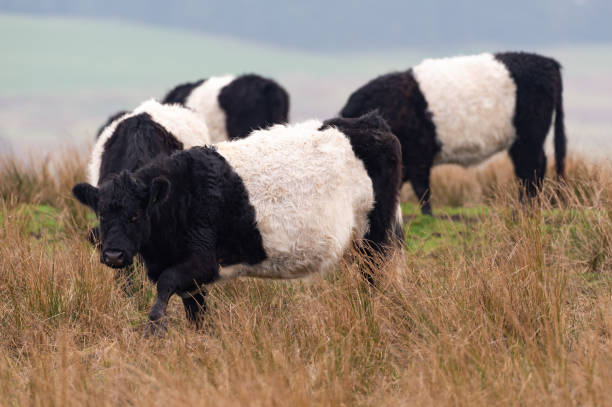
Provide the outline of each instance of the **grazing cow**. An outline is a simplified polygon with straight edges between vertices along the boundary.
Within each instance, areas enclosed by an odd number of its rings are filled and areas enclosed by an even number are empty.
[[[533,197],[541,185],[546,169],[546,159],[543,144],[555,112],[555,128],[554,141],[557,175],[563,177],[566,143],[563,121],[562,82],[559,63],[555,60],[534,54],[522,53],[487,53],[479,55],[426,60],[408,71],[388,74],[378,77],[354,92],[341,112],[342,117],[357,117],[376,108],[387,121],[401,143],[403,158],[403,182],[410,181],[417,196],[421,201],[423,213],[431,214],[430,197],[430,170],[433,165],[451,163],[467,166],[481,162],[498,152],[508,149],[517,175],[528,195]]]
[[[202,114],[208,126],[212,142],[215,143],[247,137],[252,130],[266,128],[274,124],[279,124],[288,122],[289,100],[288,93],[278,84],[274,81],[254,74],[249,74],[236,77],[230,75],[226,76],[214,77],[180,85],[171,90],[164,98],[163,103],[178,103]]]
[[[147,100],[131,112],[120,112],[112,116],[102,128],[93,149],[88,169],[89,182],[93,185],[97,185],[123,170],[134,171],[159,155],[169,155],[175,151],[211,143],[205,121],[197,114],[190,110],[178,105],[161,104],[154,100]]]
[[[153,100],[149,100],[143,103],[131,112],[120,112],[112,116],[102,128],[93,149],[88,169],[88,180],[93,185],[98,185],[123,170],[134,171],[160,155],[169,155],[175,151],[194,146],[209,144],[209,137],[206,125],[202,117],[190,110],[178,105],[163,105]],[[96,227],[89,232],[92,243],[98,241],[99,231]]]
[[[76,199],[93,209],[100,217],[102,261],[112,268],[129,265],[137,252],[142,256],[150,279],[157,283],[157,298],[149,316],[149,330],[157,330],[171,294],[182,296],[188,319],[197,323],[204,304],[204,293],[199,286],[220,280],[243,276],[286,279],[302,277],[314,272],[333,269],[354,241],[366,240],[368,249],[384,253],[398,227],[396,219],[401,171],[400,144],[383,119],[376,113],[354,119],[335,119],[324,122],[310,121],[293,126],[279,125],[253,132],[248,138],[207,147],[197,147],[159,159],[135,172],[124,172],[106,180],[97,188],[86,183],[78,184],[72,189]]]

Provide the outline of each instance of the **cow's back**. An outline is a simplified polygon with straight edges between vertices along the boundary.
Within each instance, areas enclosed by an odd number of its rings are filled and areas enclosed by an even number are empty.
[[[192,90],[185,102],[185,106],[203,115],[207,125],[211,139],[211,142],[216,143],[228,140],[229,138],[226,126],[226,114],[219,103],[218,96],[222,89],[232,82],[236,78],[232,75],[211,77]]]
[[[341,132],[333,128],[318,130],[322,123],[318,121],[311,121],[294,126],[274,126],[268,130],[255,131],[248,138],[232,142],[220,143],[217,147],[220,154],[226,159],[243,181],[255,210],[257,223],[268,259],[259,265],[225,269],[226,273],[236,273],[261,277],[280,278],[300,277],[314,271],[325,270],[334,266],[355,237],[362,237],[368,230],[368,213],[373,209],[374,199],[372,183],[361,160],[356,157],[349,141]]]
[[[124,169],[129,170],[134,170],[160,153],[169,154],[178,149],[184,149],[211,143],[204,119],[194,112],[179,105],[161,104],[154,100],[144,102],[131,112],[121,115],[104,127],[93,148],[88,168],[88,181],[93,185],[98,185],[100,181],[111,175],[108,169],[113,168],[113,173],[119,172]],[[144,129],[142,125],[130,126],[128,122],[140,120],[152,129],[157,128],[157,130]],[[110,151],[111,145],[115,143],[115,151]],[[116,161],[115,165],[109,165],[109,161]],[[117,148],[117,144],[121,144],[122,148]],[[155,147],[157,143],[161,148]]]
[[[516,100],[516,86],[506,67],[491,54],[486,53],[478,55],[426,60],[413,68],[412,72],[427,102],[427,106],[432,115],[437,137],[443,148],[436,158],[436,163],[455,163],[465,165],[471,165],[479,162],[497,152],[508,148],[516,138],[513,122]]]

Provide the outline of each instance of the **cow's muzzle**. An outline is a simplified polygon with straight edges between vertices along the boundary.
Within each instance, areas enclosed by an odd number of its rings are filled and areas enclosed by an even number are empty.
[[[102,254],[101,258],[101,262],[110,267],[115,268],[121,268],[125,266],[125,256],[123,252],[118,250],[105,250]]]

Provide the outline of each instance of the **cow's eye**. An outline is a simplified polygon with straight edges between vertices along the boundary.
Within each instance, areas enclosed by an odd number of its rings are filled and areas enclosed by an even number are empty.
[[[130,216],[129,221],[132,223],[136,222],[138,219],[138,215],[136,214]]]

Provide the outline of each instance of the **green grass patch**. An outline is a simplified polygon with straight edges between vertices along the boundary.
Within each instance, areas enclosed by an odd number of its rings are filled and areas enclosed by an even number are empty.
[[[10,223],[18,226],[21,232],[35,239],[43,239],[48,242],[58,241],[68,236],[71,230],[67,222],[67,213],[53,206],[37,204],[21,204],[13,208],[0,208],[0,227],[5,227]],[[84,231],[98,223],[94,213],[90,211],[87,215],[86,226],[82,229]]]
[[[63,226],[58,220],[59,212],[56,208],[46,205],[23,205],[20,210],[29,217],[28,230],[29,233],[35,236],[39,236],[46,234],[63,233]]]
[[[64,234],[64,227],[60,219],[60,210],[48,205],[22,204],[13,209],[0,211],[0,224],[4,227],[7,220],[13,220],[20,227],[23,232],[28,234],[33,237],[39,238],[43,237],[47,238],[53,238],[60,234]]]
[[[403,203],[402,208],[404,219],[404,228],[407,250],[411,252],[418,251],[428,254],[443,247],[461,244],[469,244],[474,238],[476,229],[483,216],[488,215],[491,209],[485,206],[467,207],[439,207],[434,210],[434,216],[422,215],[417,204],[409,203]]]

